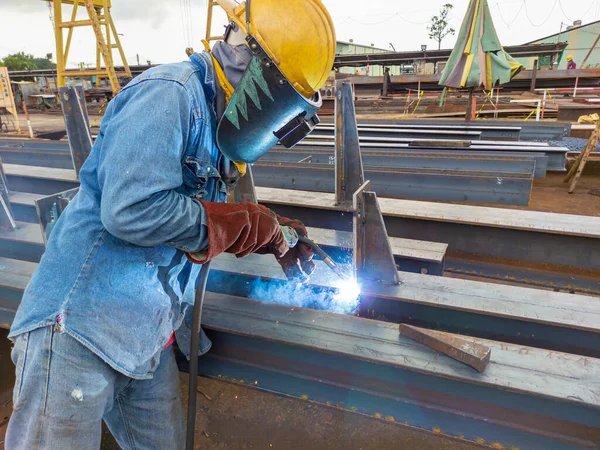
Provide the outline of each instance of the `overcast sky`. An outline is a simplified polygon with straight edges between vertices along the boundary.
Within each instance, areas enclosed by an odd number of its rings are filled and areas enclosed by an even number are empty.
[[[336,29],[337,39],[386,48],[392,43],[397,50],[418,50],[423,43],[430,48],[438,48],[428,37],[426,27],[431,17],[448,1],[454,4],[451,20],[453,28],[459,28],[469,0],[420,0],[416,1],[382,0],[322,0],[333,18]],[[187,45],[183,30],[180,2],[176,0],[112,0],[112,13],[118,32],[122,34],[121,38],[127,60],[135,64],[137,54],[141,62],[164,63],[185,59],[184,49]],[[586,23],[600,19],[600,0],[489,0],[491,13],[501,41],[505,45],[521,44],[558,32],[562,23],[569,24],[578,19]],[[0,0],[0,57],[20,50],[39,56],[56,52],[50,10],[47,2],[39,0]],[[95,55],[92,30],[75,29],[68,66],[73,67],[82,62],[94,63]],[[191,12],[183,23],[191,22],[193,30],[193,45],[197,50],[202,48],[201,40],[205,32],[206,0],[191,0]],[[215,17],[215,32],[220,30],[218,23],[225,23],[225,14]],[[443,48],[452,48],[455,38],[451,36],[444,39]]]

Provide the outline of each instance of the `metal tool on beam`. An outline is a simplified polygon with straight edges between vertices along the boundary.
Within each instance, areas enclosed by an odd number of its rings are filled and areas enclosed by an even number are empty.
[[[462,338],[454,334],[427,329],[405,324],[399,324],[400,334],[418,342],[434,350],[469,366],[480,372],[484,371],[490,361],[491,351],[489,347]]]

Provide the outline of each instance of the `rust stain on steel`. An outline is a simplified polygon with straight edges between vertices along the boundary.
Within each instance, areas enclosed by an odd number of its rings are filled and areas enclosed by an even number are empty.
[[[466,340],[451,334],[417,327],[405,324],[399,324],[400,334],[416,341],[434,350],[472,367],[478,371],[483,372],[489,362],[491,354],[491,349],[483,345]]]

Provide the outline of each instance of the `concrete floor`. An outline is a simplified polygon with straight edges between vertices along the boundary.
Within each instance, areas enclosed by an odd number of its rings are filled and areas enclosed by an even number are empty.
[[[300,400],[276,395],[221,381],[199,378],[199,387],[198,402],[196,426],[195,448],[208,450],[217,449],[240,450],[254,449],[317,450],[384,450],[388,449],[451,450],[474,450],[486,447],[475,444],[460,442],[456,440],[406,426]],[[6,330],[0,330],[0,448],[4,448],[4,438],[12,405],[12,390],[14,383],[14,367],[10,359],[10,345]],[[118,450],[118,446],[108,431],[104,428],[102,450]],[[187,405],[188,375],[180,373],[184,412]]]

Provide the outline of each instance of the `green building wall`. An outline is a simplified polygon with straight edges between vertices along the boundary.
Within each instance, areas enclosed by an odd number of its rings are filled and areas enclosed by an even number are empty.
[[[600,21],[599,21],[573,28],[529,43],[530,44],[542,44],[564,42],[568,42],[568,46],[559,59],[557,70],[566,69],[567,64],[566,57],[571,54],[579,68],[600,68],[600,42],[598,44],[589,57],[584,67],[582,65],[584,59],[594,44],[600,33]],[[526,69],[532,70],[535,58],[517,58],[519,62],[525,65]],[[540,69],[546,69],[550,68],[550,57],[540,60]]]

